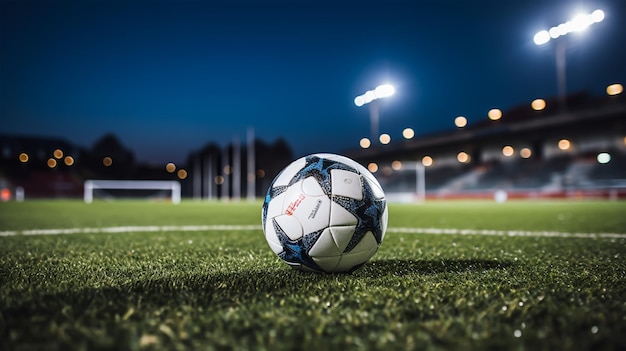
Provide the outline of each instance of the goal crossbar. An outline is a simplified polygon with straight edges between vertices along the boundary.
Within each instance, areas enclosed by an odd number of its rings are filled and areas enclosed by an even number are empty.
[[[84,203],[93,203],[93,193],[94,189],[119,189],[142,190],[170,190],[172,193],[172,203],[176,204],[180,203],[181,197],[181,187],[179,182],[175,181],[140,180],[86,180],[84,184]]]

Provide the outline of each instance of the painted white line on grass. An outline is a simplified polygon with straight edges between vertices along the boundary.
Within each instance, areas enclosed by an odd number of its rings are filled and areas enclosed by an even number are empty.
[[[489,230],[467,229],[439,228],[407,228],[400,227],[398,228],[388,228],[386,232],[397,233],[424,234],[465,235],[498,236],[509,236],[514,237],[518,236],[533,237],[552,237],[575,238],[601,238],[626,239],[626,233],[575,233],[548,231],[531,231],[509,230]]]
[[[163,232],[182,231],[186,232],[193,231],[232,231],[241,230],[245,231],[252,230],[262,230],[261,226],[255,225],[189,225],[187,226],[125,226],[113,227],[91,228],[73,228],[51,229],[37,229],[18,231],[0,231],[0,236],[31,235],[48,235],[71,234],[88,233],[86,234],[101,233],[120,233],[143,232]]]
[[[0,236],[35,235],[51,235],[88,233],[86,234],[110,233],[151,232],[169,232],[216,231],[259,231],[263,229],[260,225],[187,225],[183,226],[126,226],[95,228],[76,228],[54,229],[36,229],[17,231],[0,231]],[[468,229],[440,228],[429,228],[391,227],[386,230],[390,233],[421,234],[454,235],[506,236],[545,237],[580,238],[595,238],[626,239],[626,233],[574,233],[547,231],[490,230]]]

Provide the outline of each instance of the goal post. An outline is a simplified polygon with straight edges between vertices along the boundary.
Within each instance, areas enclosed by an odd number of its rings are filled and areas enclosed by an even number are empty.
[[[138,180],[86,180],[84,184],[84,203],[92,203],[94,190],[99,189],[114,189],[137,190],[167,190],[171,191],[171,195],[172,203],[177,204],[181,202],[181,184],[177,181]]]

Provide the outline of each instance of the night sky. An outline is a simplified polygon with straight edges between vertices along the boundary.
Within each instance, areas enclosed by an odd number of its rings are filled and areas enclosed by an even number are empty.
[[[113,133],[142,161],[156,162],[184,161],[189,153],[211,142],[224,146],[237,138],[244,142],[247,128],[254,128],[256,137],[271,143],[281,136],[291,145],[296,157],[315,152],[336,152],[357,147],[360,138],[370,136],[368,108],[354,106],[354,97],[385,82],[396,85],[396,95],[381,102],[381,130],[398,140],[404,127],[411,127],[420,135],[452,128],[455,116],[465,115],[470,123],[485,118],[487,111],[494,107],[505,109],[557,94],[554,46],[538,47],[532,41],[535,33],[571,19],[578,11],[590,12],[598,8],[605,10],[605,20],[590,27],[586,32],[568,34],[567,79],[569,93],[584,90],[600,96],[609,83],[626,83],[626,1],[602,1],[286,1],[282,2],[248,1],[203,2],[199,1],[0,1],[0,133],[60,137],[87,148],[105,134]]]

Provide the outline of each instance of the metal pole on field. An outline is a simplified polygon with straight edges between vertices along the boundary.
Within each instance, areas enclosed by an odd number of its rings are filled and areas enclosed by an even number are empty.
[[[249,128],[247,132],[247,201],[254,201],[256,190],[255,159],[254,128]]]
[[[232,170],[233,174],[232,182],[233,192],[233,198],[236,200],[240,200],[241,196],[241,161],[240,142],[239,138],[235,138],[233,145],[233,166]]]
[[[223,184],[222,182],[222,200],[230,200],[230,195],[229,183],[230,174],[232,173],[230,163],[230,156],[229,151],[230,147],[226,146],[223,152],[222,163]]]
[[[415,163],[416,167],[416,186],[417,198],[419,202],[424,202],[426,198],[425,193],[425,167],[421,164],[418,162]]]
[[[201,162],[200,151],[194,156],[193,185],[193,196],[194,200],[199,200],[202,196],[202,185]]]
[[[209,153],[206,160],[206,196],[207,200],[212,200],[213,198],[213,186],[214,182],[213,177],[213,159],[212,154]]]

